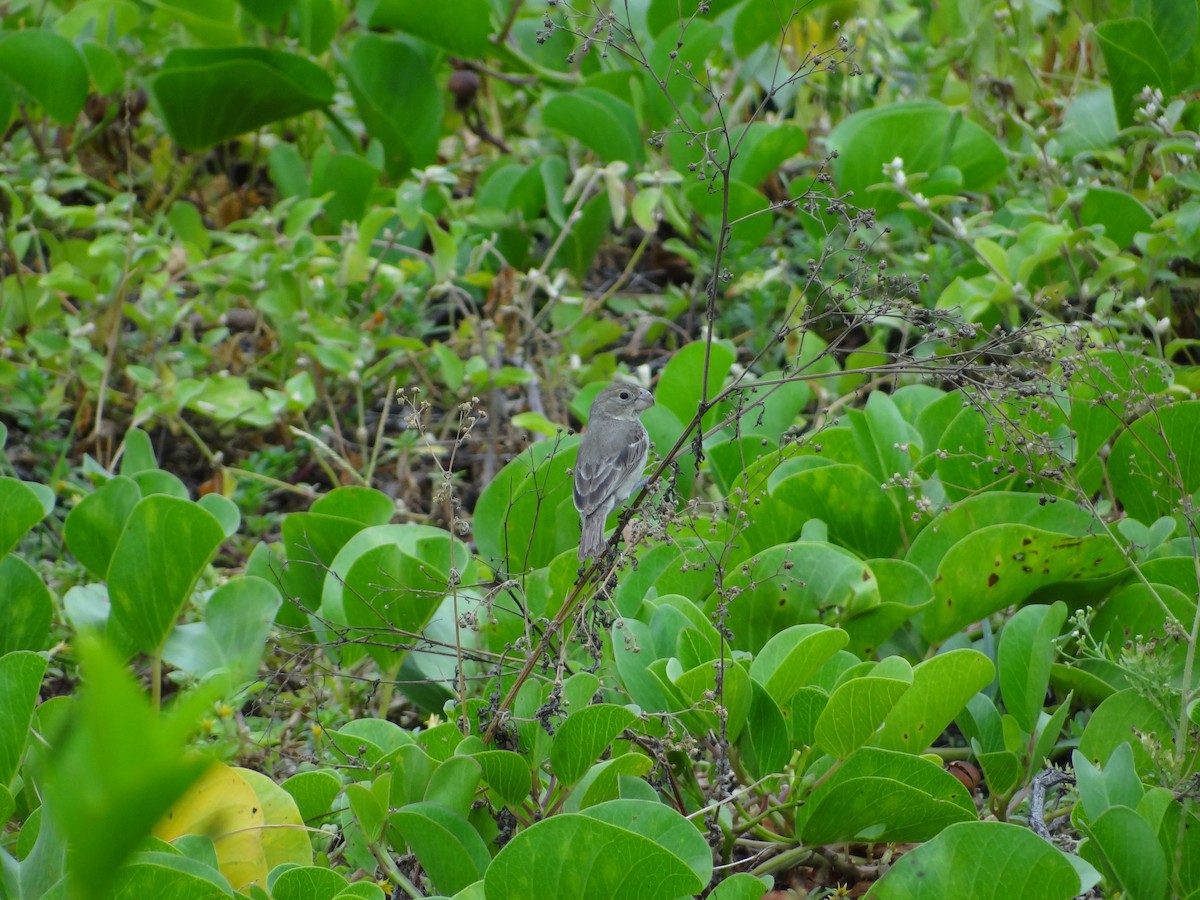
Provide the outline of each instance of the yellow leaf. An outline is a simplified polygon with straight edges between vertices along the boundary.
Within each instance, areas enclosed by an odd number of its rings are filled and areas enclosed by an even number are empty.
[[[265,888],[268,869],[262,841],[264,820],[263,805],[255,790],[239,772],[218,762],[172,807],[154,829],[154,835],[168,842],[186,834],[203,835],[213,840],[220,870],[233,886],[239,889],[253,882]]]

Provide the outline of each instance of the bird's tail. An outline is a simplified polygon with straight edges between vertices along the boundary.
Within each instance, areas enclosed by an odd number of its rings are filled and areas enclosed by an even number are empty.
[[[604,516],[594,515],[584,517],[582,524],[582,530],[579,547],[579,558],[581,562],[591,557],[600,555],[604,550],[606,545],[603,532],[605,521]]]

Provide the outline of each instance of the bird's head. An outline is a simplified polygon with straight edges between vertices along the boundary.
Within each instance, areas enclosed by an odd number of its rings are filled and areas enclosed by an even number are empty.
[[[598,413],[617,419],[636,420],[639,414],[655,404],[654,396],[648,391],[633,385],[614,383],[604,388],[594,399],[590,409],[590,418],[595,419]]]

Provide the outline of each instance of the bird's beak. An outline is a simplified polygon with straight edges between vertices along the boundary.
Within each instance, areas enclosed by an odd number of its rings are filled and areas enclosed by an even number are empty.
[[[645,389],[639,389],[640,393],[637,401],[635,405],[638,413],[655,405],[655,400],[652,394]]]

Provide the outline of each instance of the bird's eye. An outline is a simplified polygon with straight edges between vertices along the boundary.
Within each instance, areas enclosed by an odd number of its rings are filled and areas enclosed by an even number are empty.
[[[619,398],[624,401],[630,400],[630,394],[626,391],[621,391],[619,394]]]

